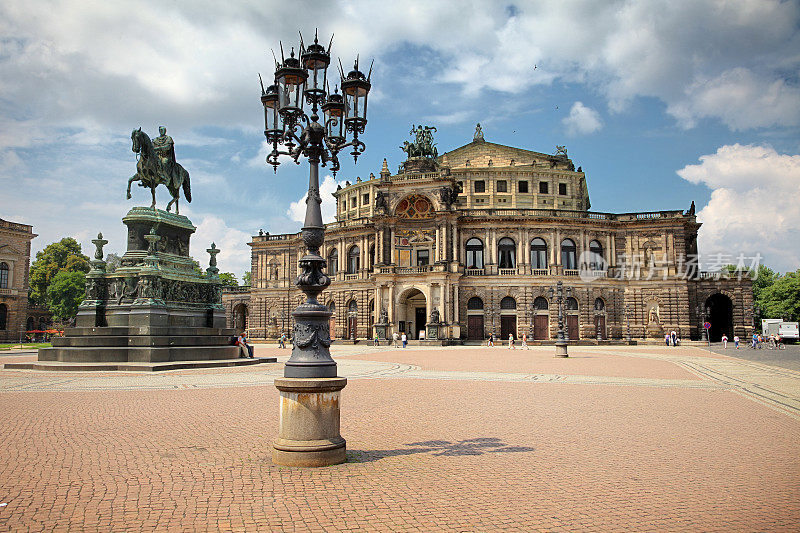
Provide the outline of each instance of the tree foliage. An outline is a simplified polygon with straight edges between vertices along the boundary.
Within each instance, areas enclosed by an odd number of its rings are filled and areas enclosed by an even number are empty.
[[[81,244],[71,237],[66,237],[57,242],[51,244],[36,254],[36,259],[31,266],[29,280],[30,290],[30,299],[36,304],[43,305],[48,304],[48,287],[59,273],[67,272],[84,274],[90,270],[89,258],[81,253]]]
[[[53,314],[54,318],[64,320],[70,319],[76,315],[78,307],[84,298],[85,278],[85,274],[80,271],[68,271],[64,270],[57,273],[53,278],[47,288],[47,303],[48,307]]]
[[[782,276],[776,276],[772,283],[760,289],[756,302],[764,318],[781,318],[787,321],[800,321],[800,269],[794,272],[790,272]]]
[[[224,272],[219,274],[220,283],[224,286],[238,287],[238,282],[234,274],[229,272]]]
[[[110,273],[114,271],[121,266],[121,262],[122,260],[120,256],[114,253],[108,253],[105,259],[106,265],[106,272]]]
[[[247,271],[243,273],[242,280],[242,285],[245,286],[251,286],[251,271]]]

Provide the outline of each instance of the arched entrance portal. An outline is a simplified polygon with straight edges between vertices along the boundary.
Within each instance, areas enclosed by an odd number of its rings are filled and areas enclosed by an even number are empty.
[[[706,310],[706,320],[712,325],[708,331],[710,342],[720,342],[723,333],[727,335],[729,339],[733,339],[733,306],[730,298],[724,294],[716,293],[707,299],[705,304]]]
[[[426,297],[420,290],[413,288],[403,293],[399,299],[398,314],[398,326],[401,333],[405,332],[410,339],[420,339],[420,332],[425,332],[425,325],[427,321],[426,304]]]
[[[240,303],[234,307],[233,312],[233,326],[237,333],[247,330],[247,322],[248,312],[246,304]]]

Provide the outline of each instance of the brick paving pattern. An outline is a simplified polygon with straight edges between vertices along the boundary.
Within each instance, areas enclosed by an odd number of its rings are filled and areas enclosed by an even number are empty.
[[[507,350],[489,361],[469,349],[409,349],[401,355],[397,349],[335,346],[341,374],[351,377],[342,397],[342,434],[348,441],[348,464],[319,469],[276,468],[269,459],[269,441],[277,432],[278,394],[270,382],[282,365],[133,375],[0,371],[0,504],[0,529],[13,531],[110,530],[464,531],[513,530],[521,531],[706,530],[713,531],[796,530],[800,519],[800,424],[791,404],[800,398],[800,374],[686,348],[672,351],[649,347],[575,349],[575,359],[555,360],[547,348],[509,355]],[[257,355],[288,354],[268,346],[257,346]],[[531,359],[531,367],[518,369],[508,357]],[[754,392],[771,391],[761,399]]]

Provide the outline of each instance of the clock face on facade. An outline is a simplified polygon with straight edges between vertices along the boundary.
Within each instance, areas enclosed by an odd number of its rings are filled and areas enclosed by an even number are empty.
[[[411,196],[404,198],[398,205],[395,211],[398,217],[416,219],[426,218],[432,215],[432,206],[429,200],[423,196],[415,195],[411,195]]]

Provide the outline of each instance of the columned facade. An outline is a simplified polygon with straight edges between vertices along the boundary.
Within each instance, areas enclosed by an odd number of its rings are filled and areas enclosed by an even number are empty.
[[[432,316],[438,316],[439,337],[451,341],[481,341],[491,334],[545,340],[556,338],[558,309],[549,291],[559,280],[572,289],[564,320],[571,340],[618,340],[626,338],[657,338],[674,329],[683,338],[698,338],[704,314],[714,311],[720,330],[745,337],[752,332],[752,289],[749,279],[717,279],[686,269],[688,258],[696,254],[697,221],[693,210],[619,214],[591,211],[585,175],[563,152],[552,155],[500,145],[476,138],[473,142],[434,158],[408,158],[393,175],[385,161],[378,177],[359,178],[336,191],[337,221],[327,225],[322,255],[328,260],[328,273],[334,281],[321,297],[333,312],[331,336],[337,339],[371,338],[382,313],[388,320],[388,332],[404,332],[413,340],[421,337]],[[253,338],[271,338],[291,331],[290,314],[302,296],[293,284],[302,243],[299,234],[259,235],[252,239],[252,287],[249,294],[229,294],[231,317],[235,302],[248,301],[247,328]]]

